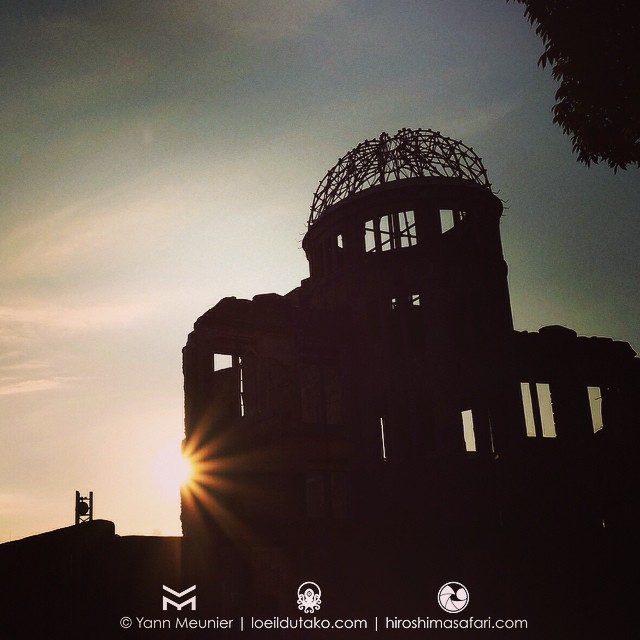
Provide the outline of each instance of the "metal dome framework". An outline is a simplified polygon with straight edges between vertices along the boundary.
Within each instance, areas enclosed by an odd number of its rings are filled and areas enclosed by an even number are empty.
[[[325,210],[340,201],[356,193],[374,186],[397,180],[420,177],[434,177],[457,178],[471,181],[490,190],[491,186],[481,160],[470,147],[461,142],[444,136],[430,129],[400,129],[396,135],[390,136],[383,132],[379,138],[364,141],[338,160],[320,183],[314,195],[308,225],[315,223]]]

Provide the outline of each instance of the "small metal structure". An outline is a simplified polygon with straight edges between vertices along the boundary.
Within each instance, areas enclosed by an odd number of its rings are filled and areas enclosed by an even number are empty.
[[[93,491],[90,491],[88,496],[81,496],[80,492],[76,490],[75,509],[75,524],[77,525],[89,522],[93,520]]]
[[[337,161],[336,165],[328,171],[314,194],[308,225],[313,224],[326,209],[350,196],[373,186],[396,180],[429,177],[456,178],[472,182],[491,190],[491,185],[481,160],[472,149],[460,141],[452,139],[430,129],[412,129],[402,128],[393,137],[384,132],[377,138],[362,142]]]

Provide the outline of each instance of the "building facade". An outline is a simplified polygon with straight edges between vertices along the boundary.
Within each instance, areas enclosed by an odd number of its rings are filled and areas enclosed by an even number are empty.
[[[196,479],[183,494],[182,517],[186,560],[196,580],[218,575],[210,595],[224,608],[263,607],[286,611],[289,591],[306,575],[318,576],[346,601],[365,609],[392,601],[399,606],[421,593],[419,584],[466,559],[466,570],[478,578],[487,568],[479,557],[513,548],[523,563],[532,540],[551,540],[548,531],[573,531],[584,537],[623,529],[638,519],[634,466],[638,435],[640,362],[629,345],[606,338],[577,336],[573,330],[553,325],[532,333],[514,330],[500,232],[503,204],[493,191],[479,157],[468,147],[431,130],[404,130],[359,144],[328,172],[315,194],[303,246],[311,275],[287,295],[261,294],[250,300],[225,298],[198,319],[183,351],[186,448],[197,465]],[[370,587],[377,579],[388,586],[377,591]],[[414,567],[398,579],[398,566]]]

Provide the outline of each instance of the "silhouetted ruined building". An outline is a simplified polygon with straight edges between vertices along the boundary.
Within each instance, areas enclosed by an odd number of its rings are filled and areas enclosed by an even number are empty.
[[[303,247],[310,262],[310,276],[288,295],[257,295],[251,301],[225,298],[199,318],[184,350],[186,449],[195,465],[195,479],[182,493],[183,539],[116,535],[113,523],[97,520],[82,523],[79,501],[88,500],[76,493],[76,526],[0,545],[0,637],[131,638],[158,634],[164,637],[326,637],[330,631],[252,628],[252,620],[299,619],[297,589],[312,580],[323,589],[319,618],[368,621],[359,637],[383,637],[387,619],[528,620],[527,638],[631,638],[638,634],[630,603],[636,588],[631,560],[637,552],[640,360],[628,344],[601,337],[581,337],[567,327],[547,326],[534,333],[514,330],[499,228],[503,205],[492,191],[480,159],[467,146],[430,131],[403,131],[363,143],[338,161],[316,190]],[[442,586],[453,580],[463,583],[470,594],[465,614],[440,610],[436,596]],[[467,637],[468,632],[430,626],[429,637]],[[227,627],[209,626],[221,619],[234,620]]]
[[[200,463],[197,487],[183,496],[183,530],[193,581],[210,579],[211,596],[228,611],[244,606],[285,609],[293,587],[312,576],[328,586],[345,609],[394,603],[399,607],[428,598],[445,577],[464,574],[495,581],[516,555],[535,574],[538,555],[550,550],[577,558],[607,531],[623,528],[638,517],[632,464],[637,451],[640,365],[630,345],[605,338],[578,337],[572,330],[552,325],[534,333],[514,331],[500,230],[503,205],[492,189],[481,161],[469,147],[429,130],[403,130],[358,144],[327,173],[314,197],[303,247],[310,264],[310,276],[288,295],[257,295],[250,301],[227,297],[199,318],[184,350],[186,447]],[[554,528],[580,531],[581,538],[544,534]],[[606,570],[592,557],[590,576]]]

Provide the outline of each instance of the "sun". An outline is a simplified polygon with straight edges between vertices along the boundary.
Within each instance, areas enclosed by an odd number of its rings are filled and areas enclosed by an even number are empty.
[[[180,442],[170,441],[161,446],[157,451],[153,459],[153,474],[154,482],[163,495],[170,499],[175,499],[180,493],[180,489],[188,485],[192,478],[193,474],[193,470],[192,465],[187,456],[182,454]]]

